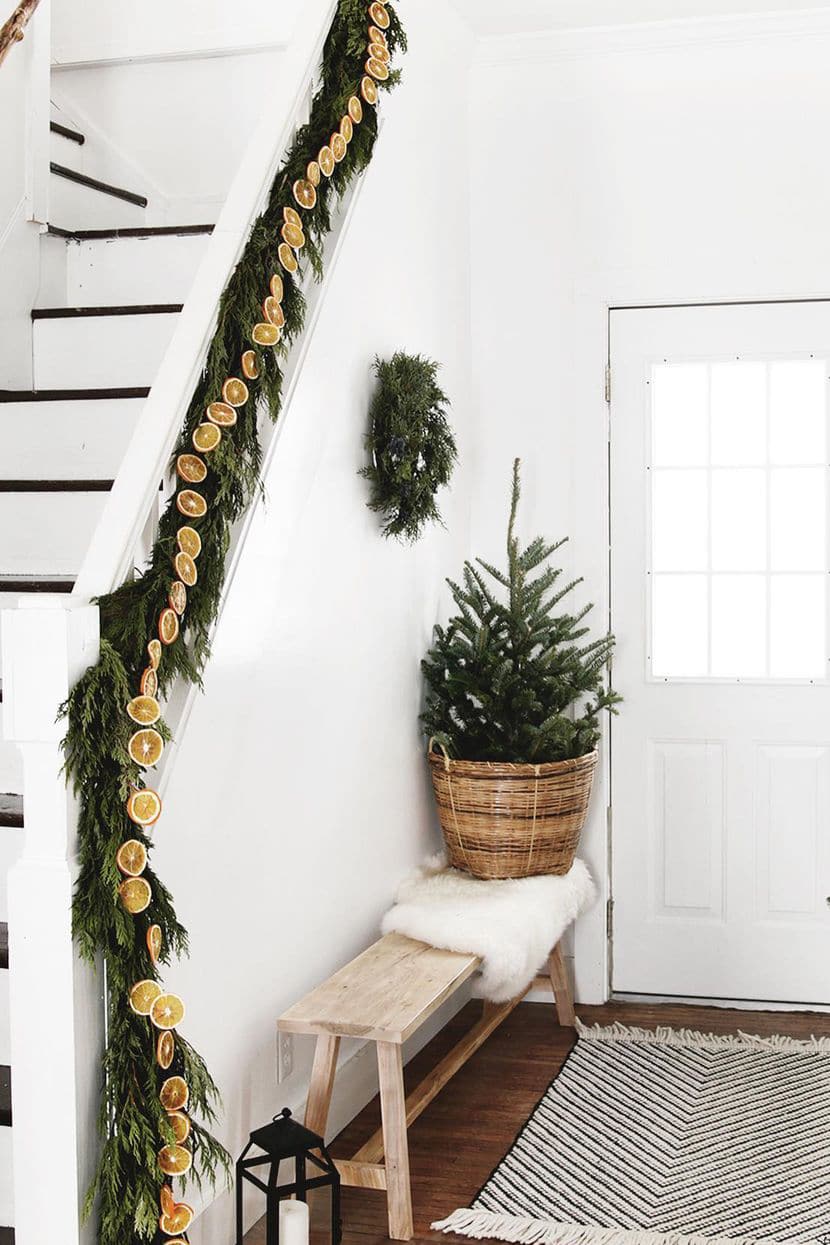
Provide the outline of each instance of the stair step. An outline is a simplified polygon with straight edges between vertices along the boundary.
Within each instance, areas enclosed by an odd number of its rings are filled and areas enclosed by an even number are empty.
[[[140,194],[107,183],[52,161],[50,165],[50,172],[55,175],[84,187],[116,198],[142,208],[146,208],[149,204],[147,198]]]
[[[0,1065],[0,1127],[10,1127],[12,1123],[11,1078],[11,1068],[7,1065]]]
[[[23,814],[23,799],[22,795],[8,793],[0,795],[0,827],[7,828],[23,828],[24,823]]]
[[[80,132],[72,128],[51,120],[50,125],[50,131],[79,145],[85,144],[85,136]]]
[[[161,304],[166,309],[149,315],[143,312],[116,314],[103,313],[69,317],[35,319],[33,325],[33,361],[35,387],[81,386],[85,384],[104,386],[123,383],[138,385],[155,376],[175,330],[180,304]]]
[[[107,502],[108,492],[84,491],[67,490],[44,492],[25,491],[9,492],[0,490],[0,530],[4,534],[0,544],[0,574],[18,579],[47,579],[76,577]]]
[[[46,478],[69,478],[74,474],[88,478],[114,478],[120,468],[143,407],[143,399],[124,398],[99,401],[67,400],[0,404],[0,444],[3,448],[2,469],[4,474],[17,480],[36,481]]]
[[[15,493],[108,492],[113,488],[114,479],[16,479],[4,480],[0,479],[0,493]]]
[[[47,234],[73,241],[101,240],[123,238],[142,238],[167,236],[211,235],[216,227],[212,224],[124,227],[93,229],[68,229],[50,224],[47,227]]]
[[[44,388],[32,390],[12,390],[0,389],[0,403],[85,401],[134,399],[147,397],[150,391],[150,387],[104,387],[102,388],[74,388],[52,389]]]
[[[0,593],[11,594],[40,593],[48,593],[67,594],[72,592],[75,582],[75,576],[53,575],[22,575],[0,574]]]
[[[7,922],[0,922],[0,969],[8,969],[9,965],[9,947],[8,926]]]
[[[0,1227],[0,1245],[14,1245],[15,1239],[15,1232],[13,1227]]]
[[[140,304],[117,306],[94,306],[34,308],[31,312],[31,320],[62,319],[93,317],[105,317],[162,314],[176,314],[182,311],[183,303],[157,303],[155,304]]]
[[[183,232],[183,227],[169,229],[124,231],[90,231],[90,237],[69,238],[65,248],[66,284],[66,302],[80,306],[118,307],[124,305],[154,307],[169,306],[180,307],[190,290],[209,243],[212,225]]]

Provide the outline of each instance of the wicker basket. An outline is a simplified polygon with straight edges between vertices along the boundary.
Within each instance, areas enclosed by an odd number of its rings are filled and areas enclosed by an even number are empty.
[[[571,868],[587,812],[597,760],[596,751],[576,759],[535,765],[528,764],[455,760],[434,751],[431,745],[428,756],[438,813],[451,865],[482,879],[518,878],[544,874],[563,875]]]

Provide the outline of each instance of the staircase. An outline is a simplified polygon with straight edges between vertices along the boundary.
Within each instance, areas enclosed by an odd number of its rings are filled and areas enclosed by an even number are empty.
[[[144,561],[154,538],[169,457],[213,330],[215,309],[295,128],[306,119],[322,44],[334,10],[334,0],[317,0],[303,9],[259,129],[255,131],[217,223],[171,223],[147,186],[112,175],[112,161],[70,116],[53,109],[48,153],[49,217],[40,237],[40,289],[32,309],[32,388],[0,390],[0,434],[4,448],[0,486],[0,600],[6,701],[0,710],[0,1194],[0,1245],[13,1241],[16,1223],[20,1245],[44,1245],[53,1239],[43,1217],[43,1173],[38,1171],[47,1116],[50,1221],[67,1245],[90,1239],[77,1225],[77,1210],[95,1158],[102,1020],[101,979],[79,965],[69,934],[69,910],[75,873],[76,810],[60,775],[62,726],[55,724],[55,708],[97,653],[97,614],[89,600],[112,589]],[[265,468],[278,442],[326,286],[310,286],[305,334],[286,362],[282,420],[261,424]],[[175,687],[164,714],[177,737],[185,729],[193,688]],[[359,190],[359,181],[332,231],[325,267],[331,270]],[[230,579],[246,534],[249,515],[236,526],[227,565]],[[16,1172],[12,1173],[12,1049],[23,1053],[14,1082]],[[173,747],[165,752],[165,766],[176,762]],[[161,766],[157,786],[164,791],[166,771]]]

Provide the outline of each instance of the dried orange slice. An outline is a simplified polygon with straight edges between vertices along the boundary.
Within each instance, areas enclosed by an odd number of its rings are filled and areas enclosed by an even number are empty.
[[[188,1116],[182,1112],[172,1112],[168,1114],[168,1121],[173,1129],[175,1139],[178,1144],[183,1144],[187,1139],[191,1131],[191,1122]]]
[[[159,1152],[158,1157],[159,1167],[164,1174],[173,1176],[185,1174],[190,1168],[192,1163],[192,1157],[190,1151],[180,1145],[171,1145],[163,1147]]]
[[[140,693],[147,696],[156,697],[158,689],[158,677],[157,672],[151,667],[147,667],[143,672],[140,681]]]
[[[269,290],[270,294],[277,302],[281,302],[284,296],[284,283],[282,278],[277,272],[270,277]]]
[[[187,526],[182,526],[177,533],[177,542],[178,546],[181,551],[189,554],[194,559],[198,557],[202,548],[202,541],[197,531],[191,527]]]
[[[131,914],[135,915],[141,913],[150,905],[152,893],[149,883],[143,878],[138,878],[129,878],[119,886],[119,895],[124,908]]]
[[[225,379],[222,389],[222,395],[223,401],[232,407],[239,407],[243,405],[247,402],[249,395],[249,391],[247,386],[243,381],[235,377]]]
[[[335,160],[338,164],[345,157],[347,149],[347,144],[342,134],[338,130],[332,134],[330,141],[330,146]]]
[[[146,935],[146,944],[151,961],[154,965],[158,963],[162,949],[162,934],[161,927],[157,924],[153,924],[148,927]]]
[[[193,587],[197,581],[198,576],[195,562],[189,554],[180,551],[175,557],[174,562],[175,568],[179,577],[187,587]]]
[[[152,669],[157,670],[158,668],[162,653],[161,642],[157,639],[153,638],[148,642],[147,651],[150,663]]]
[[[352,120],[353,124],[360,124],[363,117],[363,108],[360,99],[357,95],[352,95],[348,102],[348,113]]]
[[[137,877],[142,874],[147,864],[147,850],[139,840],[131,839],[122,843],[116,854],[116,863],[120,872],[129,877]]]
[[[153,825],[158,819],[162,810],[162,803],[160,797],[155,791],[147,788],[133,790],[127,802],[127,814],[134,823],[143,827]]]
[[[172,608],[166,607],[159,616],[159,621],[158,625],[160,638],[165,645],[170,645],[174,643],[178,637],[180,628],[178,616]]]
[[[273,296],[268,296],[262,304],[263,314],[268,321],[280,328],[284,327],[285,317],[281,305]]]
[[[156,1046],[156,1059],[157,1063],[162,1070],[168,1070],[172,1063],[175,1051],[175,1040],[171,1031],[162,1031],[159,1037]]]
[[[160,733],[154,729],[148,728],[137,731],[131,736],[128,746],[129,755],[136,763],[144,767],[150,767],[155,765],[161,757],[165,743]],[[178,620],[172,610],[163,612],[170,613],[175,620],[178,630]]]
[[[148,980],[142,980],[132,987],[129,994],[129,1003],[132,1010],[139,1015],[148,1016],[155,1000],[161,993],[161,988],[156,981]]]
[[[127,712],[130,718],[138,724],[148,726],[154,724],[160,716],[160,707],[154,697],[142,695],[132,699],[127,705]]]
[[[207,477],[207,468],[204,462],[196,455],[187,453],[178,456],[176,463],[176,469],[179,477],[189,483],[200,483]]]
[[[221,432],[214,422],[199,424],[193,433],[192,440],[194,447],[203,453],[209,453],[217,448],[221,440]]]
[[[187,593],[185,585],[181,580],[176,580],[171,585],[168,595],[168,601],[169,605],[180,617],[185,613],[187,602]]]
[[[185,1203],[175,1203],[173,1207],[169,1213],[162,1213],[159,1219],[159,1227],[166,1236],[174,1236],[186,1231],[192,1223],[194,1213],[191,1207]]]
[[[327,178],[332,175],[335,165],[334,158],[331,149],[328,145],[324,145],[320,150],[318,154],[318,161],[321,171]]]
[[[251,339],[255,344],[265,346],[272,346],[276,345],[280,337],[280,330],[275,326],[269,323],[261,322],[255,325],[251,334]],[[293,254],[290,250],[290,248],[286,248],[289,254],[293,258]]]
[[[385,63],[373,57],[369,57],[365,64],[365,68],[368,74],[373,78],[381,81],[386,80],[389,76],[389,69]]]
[[[374,25],[370,25],[368,31],[369,43],[377,43],[387,47],[387,37],[384,31]]]
[[[287,243],[283,242],[279,244],[278,255],[281,264],[288,272],[293,273],[298,270],[298,262],[292,249]]]
[[[156,1028],[164,1030],[174,1029],[180,1024],[185,1014],[185,1005],[179,997],[173,994],[160,994],[154,1001],[150,1015],[152,1022]]]
[[[283,206],[283,218],[285,223],[290,224],[299,229],[303,227],[301,218],[295,209],[289,206]]]
[[[160,1195],[159,1199],[162,1212],[165,1215],[171,1215],[176,1207],[175,1197],[169,1184],[163,1184],[160,1191]]]
[[[369,54],[370,58],[380,61],[386,64],[390,61],[390,54],[388,48],[385,43],[370,42],[369,47]]]
[[[282,226],[281,235],[284,241],[295,250],[298,250],[305,246],[306,238],[303,230],[287,222]]]
[[[373,0],[368,9],[369,15],[373,23],[383,30],[389,29],[390,21],[388,12],[383,3],[378,0]]]
[[[161,1087],[159,1096],[162,1107],[169,1112],[181,1110],[186,1107],[189,1096],[188,1085],[182,1076],[174,1076],[165,1080]]]
[[[241,367],[244,376],[248,379],[256,379],[259,374],[259,367],[256,352],[252,350],[246,350],[241,357]]]
[[[237,415],[234,407],[226,402],[213,402],[207,408],[206,414],[211,423],[225,427],[230,427],[236,424],[237,420]]]
[[[339,132],[346,144],[352,141],[353,134],[353,126],[351,118],[347,113],[341,119],[339,127]]]
[[[298,179],[293,183],[292,192],[294,197],[299,206],[307,210],[313,209],[316,204],[317,194],[315,187],[306,179]]]
[[[371,77],[364,76],[361,81],[361,94],[364,101],[371,105],[377,105],[378,93],[376,84]]]
[[[203,517],[207,511],[207,504],[203,496],[196,491],[187,489],[181,491],[177,494],[176,503],[180,513],[192,518]]]
[[[321,171],[319,163],[315,160],[311,160],[307,165],[306,174],[306,178],[315,188],[320,185],[321,177]]]

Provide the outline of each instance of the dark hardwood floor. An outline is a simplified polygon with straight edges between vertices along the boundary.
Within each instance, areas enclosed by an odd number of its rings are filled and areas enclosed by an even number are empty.
[[[573,1046],[573,1031],[558,1027],[551,1005],[521,1004],[447,1086],[409,1131],[409,1141],[416,1242],[468,1243],[462,1238],[431,1232],[429,1224],[460,1206],[468,1205],[506,1151]],[[577,1007],[584,1024],[621,1022],[651,1028],[661,1025],[720,1033],[787,1034],[794,1037],[830,1036],[830,1014],[784,1012],[754,1012],[682,1005],[647,1005],[615,1003],[600,1007]],[[348,1188],[343,1190],[343,1245],[370,1245],[387,1241],[385,1194]],[[412,1088],[478,1017],[481,1004],[470,1003],[406,1068],[407,1089]],[[380,1124],[377,1098],[337,1138],[331,1148],[335,1157],[349,1158]],[[265,1245],[264,1220],[259,1221],[246,1236],[247,1245]],[[315,1243],[326,1241],[326,1234],[314,1232]]]

